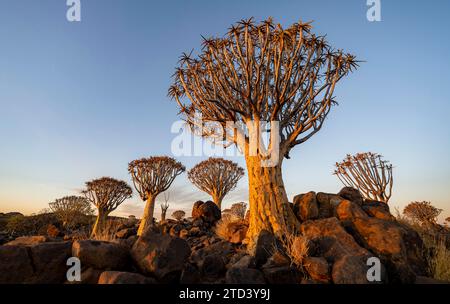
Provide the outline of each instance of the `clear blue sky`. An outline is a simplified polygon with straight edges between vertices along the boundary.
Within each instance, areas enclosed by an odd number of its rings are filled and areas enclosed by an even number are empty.
[[[341,186],[332,174],[334,162],[342,159],[345,154],[368,150],[381,153],[395,165],[395,185],[391,205],[401,208],[411,200],[430,200],[450,216],[450,93],[450,44],[448,32],[450,25],[450,1],[382,1],[382,21],[370,23],[366,18],[366,0],[335,1],[331,0],[287,1],[206,1],[82,0],[82,22],[67,22],[65,0],[0,0],[0,211],[37,212],[57,197],[77,193],[87,180],[107,175],[130,181],[126,163],[138,157],[170,153],[171,140],[177,135],[170,133],[170,127],[177,119],[177,106],[165,96],[178,58],[182,52],[200,48],[201,36],[223,35],[229,26],[240,19],[254,16],[258,21],[272,16],[285,27],[301,19],[305,21],[314,20],[314,32],[326,35],[332,45],[350,52],[365,60],[360,69],[342,82],[335,93],[340,105],[332,110],[321,132],[291,153],[291,160],[284,161],[284,178],[289,196],[308,191],[337,192]],[[185,174],[176,180],[171,198],[171,209],[182,208],[189,209],[194,200],[208,198],[188,183]],[[116,214],[140,214],[144,204],[136,196],[120,207]],[[246,181],[242,180],[236,191],[224,201],[225,205],[246,198]],[[180,158],[189,168],[203,157]]]

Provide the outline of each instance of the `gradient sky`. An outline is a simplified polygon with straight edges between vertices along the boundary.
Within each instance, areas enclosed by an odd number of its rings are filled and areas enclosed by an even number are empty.
[[[449,1],[382,1],[382,22],[368,22],[366,18],[366,0],[335,1],[331,0],[287,1],[206,1],[82,0],[82,21],[71,23],[66,21],[66,0],[0,0],[0,212],[18,211],[28,214],[46,208],[49,202],[61,196],[77,194],[87,180],[103,176],[111,176],[131,182],[127,172],[127,162],[139,157],[163,154],[171,155],[171,141],[177,135],[170,132],[171,124],[178,119],[176,105],[165,96],[179,56],[182,52],[200,48],[201,36],[223,35],[233,22],[253,16],[259,21],[273,15],[275,21],[287,26],[299,20],[314,21],[314,33],[326,35],[331,45],[348,51],[365,61],[357,71],[340,83],[335,93],[340,105],[332,110],[320,133],[291,152],[291,159],[284,162],[284,178],[289,197],[307,191],[337,192],[342,187],[336,177],[331,175],[333,164],[349,153],[369,151],[379,152],[394,164],[394,193],[389,205],[402,209],[409,201],[428,200],[444,211],[440,219],[450,215],[450,96],[448,88],[450,81]],[[198,199],[207,199],[207,195],[195,189],[184,174],[177,178],[171,191],[170,210],[187,209]],[[116,215],[141,214],[144,205],[136,194],[116,211]],[[225,207],[233,202],[247,199],[246,180],[241,180],[238,188],[224,200]],[[206,157],[181,157],[181,161],[189,168]],[[244,166],[242,158],[231,158]]]

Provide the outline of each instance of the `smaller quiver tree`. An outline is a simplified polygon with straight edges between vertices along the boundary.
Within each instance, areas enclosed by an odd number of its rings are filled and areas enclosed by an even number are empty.
[[[424,226],[436,224],[437,217],[439,216],[443,209],[439,209],[430,204],[432,202],[423,201],[421,202],[412,202],[407,205],[403,210],[403,214],[408,217],[414,221],[418,222]]]
[[[91,236],[92,237],[96,236],[100,230],[104,228],[108,215],[127,199],[132,197],[132,189],[126,182],[109,177],[104,177],[87,182],[86,183],[86,190],[82,191],[87,200],[97,208],[98,212],[97,218],[92,231]]]
[[[221,204],[224,197],[235,188],[238,182],[244,174],[244,169],[240,167],[234,162],[220,158],[211,158],[208,159],[199,163],[188,172],[188,178],[196,187],[212,196],[214,202],[221,210]]]
[[[57,199],[53,202],[49,203],[49,208],[62,223],[64,228],[74,228],[76,224],[81,222],[83,218],[89,215],[93,215],[93,211],[88,200],[84,197],[80,196],[65,196],[65,197]]]
[[[169,207],[169,203],[168,203],[170,196],[167,192],[164,192],[164,202],[161,202],[161,222],[164,222],[166,218],[167,211]]]
[[[135,160],[129,163],[128,170],[131,175],[135,189],[137,190],[142,200],[147,202],[146,203],[143,216],[137,234],[139,236],[143,234],[153,223],[155,200],[158,195],[168,189],[178,175],[185,171],[185,167],[181,163],[170,157],[164,156],[155,156],[157,157],[152,157]]]
[[[172,217],[176,219],[177,221],[181,221],[184,217],[186,213],[184,212],[186,211],[181,210],[177,210],[172,213]]]
[[[376,153],[368,152],[366,153],[358,153],[355,155],[347,155],[345,159],[341,162],[336,164],[336,168],[334,173],[345,186],[356,188],[364,195],[366,199],[376,200],[381,202],[388,203],[392,193],[393,181],[393,176],[392,172],[393,166],[389,162],[382,159],[382,156]]]

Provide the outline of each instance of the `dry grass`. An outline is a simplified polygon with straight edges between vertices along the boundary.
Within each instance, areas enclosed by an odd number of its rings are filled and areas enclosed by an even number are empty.
[[[292,264],[297,267],[301,268],[303,264],[304,258],[308,256],[309,250],[309,239],[301,235],[295,235],[288,233],[279,239],[282,245],[285,253],[290,259]]]
[[[119,220],[107,220],[106,224],[102,227],[100,227],[100,228],[96,235],[91,238],[91,239],[95,240],[112,242],[116,240],[116,234],[120,229],[122,227],[123,221]]]
[[[445,239],[450,236],[425,227],[417,222],[410,219],[401,214],[397,208],[396,210],[396,217],[398,221],[416,231],[422,239],[424,243],[424,254],[428,268],[428,271],[431,277],[438,280],[449,281],[450,283],[450,249],[447,248]]]
[[[215,234],[220,238],[224,240],[229,240],[230,238],[230,233],[228,227],[229,224],[234,222],[241,221],[241,220],[238,216],[231,214],[227,214],[221,218],[216,224],[214,230]]]

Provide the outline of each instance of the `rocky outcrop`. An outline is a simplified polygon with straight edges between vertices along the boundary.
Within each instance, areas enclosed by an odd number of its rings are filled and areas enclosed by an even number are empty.
[[[317,219],[319,215],[319,210],[316,198],[316,192],[307,192],[309,193],[302,194],[295,196],[293,200],[293,204],[294,212],[298,218],[302,221]]]
[[[197,201],[196,203],[195,201],[192,211],[192,218],[195,220],[200,219],[204,222],[210,225],[214,225],[217,221],[221,219],[221,211],[214,202],[210,201],[202,202],[204,201]]]
[[[129,266],[129,253],[126,247],[119,244],[110,242],[93,240],[81,240],[73,242],[72,251],[73,256],[78,257],[83,267],[92,267],[96,269],[113,270],[126,270]]]
[[[190,255],[191,250],[188,244],[185,240],[165,234],[150,232],[141,236],[135,243],[131,250],[131,255],[135,263],[142,273],[156,277],[158,281],[167,283],[177,281],[179,280],[184,265]]]

